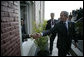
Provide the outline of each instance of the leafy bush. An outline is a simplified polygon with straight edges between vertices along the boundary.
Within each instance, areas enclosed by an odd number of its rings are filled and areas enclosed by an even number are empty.
[[[75,24],[76,30],[77,38],[81,40],[83,40],[83,22],[78,22]]]
[[[47,45],[48,40],[47,36],[43,36],[45,37],[41,37],[37,39],[35,39],[35,43],[40,50],[45,50]],[[36,28],[36,24],[37,23],[33,22],[33,27],[34,33],[41,33],[44,29],[45,31],[46,24],[47,22],[45,20],[43,24],[39,24],[38,28],[37,26]]]

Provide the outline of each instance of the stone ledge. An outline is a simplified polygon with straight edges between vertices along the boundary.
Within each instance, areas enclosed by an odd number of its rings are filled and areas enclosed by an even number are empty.
[[[83,54],[78,48],[74,48],[76,47],[72,44],[71,48],[73,53],[75,53],[71,55],[74,56],[72,55],[76,56],[83,56]]]

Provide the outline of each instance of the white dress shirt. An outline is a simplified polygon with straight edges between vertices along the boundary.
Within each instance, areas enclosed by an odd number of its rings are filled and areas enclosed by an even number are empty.
[[[51,27],[52,29],[54,27],[54,23],[53,25],[52,22],[54,22],[54,18],[52,21],[51,19]]]
[[[65,25],[68,31],[68,19],[65,23]]]

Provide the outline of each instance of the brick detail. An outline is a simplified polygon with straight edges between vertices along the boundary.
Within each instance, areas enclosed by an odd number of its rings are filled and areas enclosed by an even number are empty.
[[[18,11],[19,3],[18,5],[19,1],[1,1],[1,56],[21,56],[20,43],[19,29],[19,24],[18,20],[19,18],[18,19],[19,15],[18,17],[19,9]]]

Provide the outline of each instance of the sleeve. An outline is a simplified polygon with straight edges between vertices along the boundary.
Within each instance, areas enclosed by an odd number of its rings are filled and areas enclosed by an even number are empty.
[[[48,30],[42,32],[43,34],[43,36],[49,35],[53,33],[53,32],[56,33],[57,33],[58,29],[57,28],[57,24],[54,24],[56,25],[52,28]]]
[[[30,38],[29,35],[30,34],[22,34],[22,37],[23,39]]]

